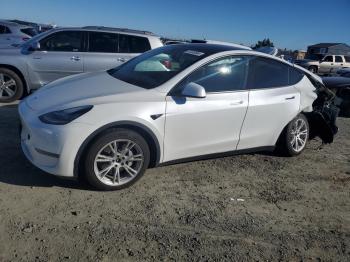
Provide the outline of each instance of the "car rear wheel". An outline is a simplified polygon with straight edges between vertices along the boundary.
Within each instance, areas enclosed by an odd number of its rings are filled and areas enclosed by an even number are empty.
[[[21,98],[23,94],[23,83],[20,77],[14,72],[13,71],[6,68],[0,68],[0,102],[7,103],[15,101]]]
[[[309,125],[307,119],[303,114],[300,114],[294,118],[288,125],[285,129],[282,135],[280,143],[281,150],[284,155],[291,156],[295,156],[300,154],[305,148],[309,138]]]
[[[87,153],[85,161],[85,173],[87,181],[94,187],[101,190],[115,190],[124,188],[129,186],[136,182],[144,173],[149,164],[150,158],[150,153],[148,145],[144,138],[134,131],[126,129],[111,129],[96,139],[96,141],[92,144]]]

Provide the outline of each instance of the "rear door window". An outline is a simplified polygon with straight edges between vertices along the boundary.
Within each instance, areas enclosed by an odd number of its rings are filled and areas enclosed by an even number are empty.
[[[346,56],[344,57],[346,62],[350,63],[350,56]]]
[[[82,51],[82,32],[78,31],[62,31],[60,32],[54,33],[52,34],[40,41],[40,50],[43,51],[70,52],[77,52]]]
[[[0,26],[0,34],[7,34],[11,33],[10,29],[8,27],[1,25]]]
[[[338,63],[342,63],[343,61],[342,57],[340,56],[335,56],[335,62]]]
[[[294,68],[290,66],[289,69],[289,85],[294,85],[300,82],[304,76],[304,73],[299,70]]]
[[[151,47],[148,38],[144,37],[129,35],[120,34],[119,37],[119,53],[143,53],[151,49]]]
[[[88,47],[89,52],[93,52],[112,53],[116,53],[118,50],[118,35],[113,33],[99,32],[89,32],[89,49]]]
[[[272,88],[288,86],[289,84],[289,66],[283,63],[272,59],[261,57],[254,57],[250,62],[249,70],[248,87],[250,89],[255,89]]]

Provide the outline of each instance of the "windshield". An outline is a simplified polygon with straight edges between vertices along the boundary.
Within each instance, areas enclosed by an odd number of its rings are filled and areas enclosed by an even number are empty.
[[[32,43],[36,42],[40,40],[52,32],[53,32],[53,28],[52,30],[47,31],[39,33],[40,34],[37,34],[31,38],[27,41],[20,45],[20,47],[25,48],[26,48],[32,45]]]
[[[184,45],[171,45],[155,49],[145,53],[139,56],[116,68],[109,70],[108,73],[114,77],[125,82],[147,89],[151,89],[159,86],[167,81],[188,67],[200,60],[214,53],[215,49],[212,50],[202,45],[182,44]]]
[[[33,28],[24,28],[20,29],[21,32],[31,37],[32,37],[38,34],[36,30]]]

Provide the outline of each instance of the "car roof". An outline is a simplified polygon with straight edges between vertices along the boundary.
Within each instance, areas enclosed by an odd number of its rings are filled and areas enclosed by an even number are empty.
[[[218,53],[225,53],[229,55],[230,55],[232,51],[232,54],[234,54],[253,55],[267,58],[275,60],[293,67],[297,68],[318,81],[322,81],[320,77],[312,73],[306,69],[299,66],[295,64],[293,64],[281,58],[265,53],[253,50],[249,50],[244,48],[224,45],[218,44],[206,44],[192,43],[190,44],[181,44],[179,45],[190,47],[195,51],[198,51],[206,53],[208,57],[212,55],[214,55]]]
[[[51,30],[59,31],[70,30],[89,31],[111,32],[116,33],[121,33],[139,36],[156,37],[160,38],[155,34],[151,32],[147,31],[130,29],[126,28],[105,27],[103,27],[105,26],[86,26],[82,27],[57,27]]]
[[[0,18],[0,24],[4,26],[11,27],[15,27],[23,29],[24,28],[32,28],[31,26],[23,25],[13,22],[6,20],[1,20]]]
[[[190,43],[200,43],[213,44],[224,45],[236,47],[248,50],[252,50],[252,48],[239,44],[235,44],[235,43],[221,41],[215,40],[202,40],[192,39]]]
[[[213,54],[222,52],[238,50],[241,50],[250,51],[243,48],[232,46],[221,44],[216,44],[198,43],[186,43],[182,44],[177,44],[173,46],[182,46],[187,48],[192,49],[195,51],[198,51],[209,54]]]

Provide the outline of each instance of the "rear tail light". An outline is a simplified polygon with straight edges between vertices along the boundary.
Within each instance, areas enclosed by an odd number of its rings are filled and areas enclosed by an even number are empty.
[[[172,66],[171,61],[168,60],[164,60],[160,62],[168,69],[171,69]]]

